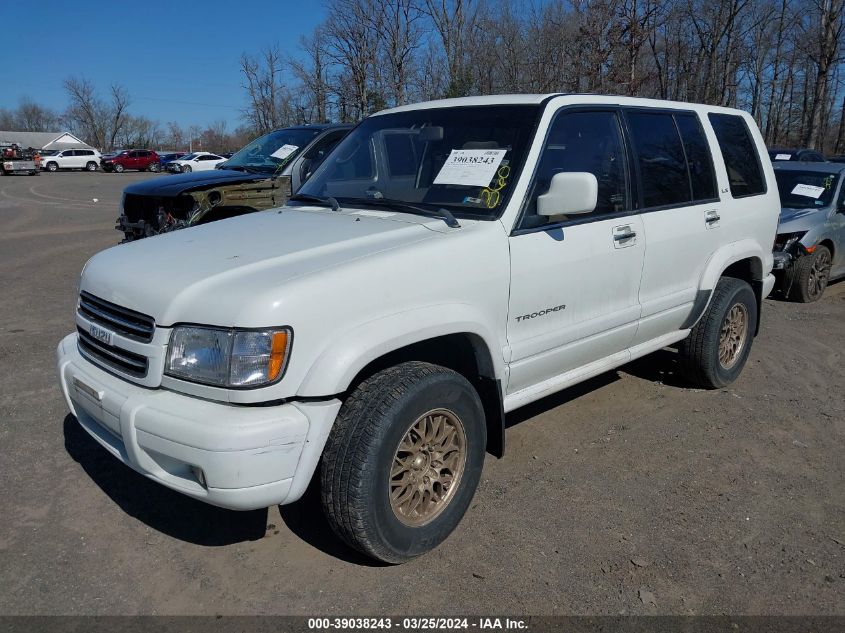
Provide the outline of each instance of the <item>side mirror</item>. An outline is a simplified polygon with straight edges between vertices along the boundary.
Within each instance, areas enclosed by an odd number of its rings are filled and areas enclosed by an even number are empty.
[[[548,192],[537,198],[537,214],[541,216],[572,215],[591,213],[595,210],[597,203],[598,183],[594,174],[586,172],[559,172],[552,177]]]

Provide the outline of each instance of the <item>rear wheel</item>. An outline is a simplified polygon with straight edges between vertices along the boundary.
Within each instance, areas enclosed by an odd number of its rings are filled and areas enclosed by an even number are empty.
[[[474,388],[463,376],[449,369],[423,362],[407,362],[382,371],[361,383],[346,399],[328,439],[321,463],[321,497],[324,511],[335,533],[352,547],[369,556],[388,563],[402,563],[431,550],[448,537],[461,520],[475,493],[483,464],[486,441],[486,428],[482,404]]]
[[[679,346],[681,372],[693,383],[704,388],[719,388],[732,383],[740,374],[747,360],[752,344],[757,321],[757,301],[751,286],[745,281],[724,276],[718,282],[706,312],[692,330],[690,334]]]
[[[97,169],[97,163],[91,161],[86,164],[86,169],[90,172],[96,171]]]
[[[790,300],[806,303],[813,302],[820,300],[829,282],[832,258],[829,248],[818,244],[811,255],[805,255],[796,261],[789,293]]]

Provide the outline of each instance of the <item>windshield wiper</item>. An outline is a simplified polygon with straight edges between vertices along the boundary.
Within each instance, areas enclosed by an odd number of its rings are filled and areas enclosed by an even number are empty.
[[[330,196],[325,198],[304,193],[302,194],[296,194],[290,197],[288,201],[297,201],[317,203],[326,206],[330,206],[333,211],[340,211],[340,206],[336,198]]]
[[[399,200],[384,198],[354,198],[343,201],[346,203],[360,205],[367,205],[387,207],[414,214],[437,217],[443,220],[445,224],[451,228],[461,228],[460,224],[453,214],[445,208],[431,209],[419,206]]]

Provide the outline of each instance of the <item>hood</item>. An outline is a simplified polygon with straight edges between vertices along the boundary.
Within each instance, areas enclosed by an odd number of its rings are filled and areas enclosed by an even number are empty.
[[[371,215],[353,211],[335,212],[319,207],[265,211],[211,223],[110,248],[94,256],[84,267],[80,288],[108,301],[154,317],[158,324],[168,326],[178,322],[190,322],[228,327],[235,325],[251,327],[270,325],[266,323],[247,323],[237,317],[249,306],[260,306],[252,313],[269,314],[280,304],[281,288],[286,281],[338,266],[379,252],[438,237],[441,233],[424,225],[433,221],[429,218],[398,214]]]
[[[211,170],[180,174],[159,178],[150,179],[133,184],[125,188],[124,193],[148,196],[174,196],[193,189],[224,184],[239,184],[266,180],[270,179],[270,174],[259,174],[233,170]],[[173,161],[169,164],[178,164],[180,161]]]
[[[778,233],[790,233],[810,230],[825,222],[830,211],[829,207],[799,208],[795,208],[783,207],[780,213],[778,228]]]

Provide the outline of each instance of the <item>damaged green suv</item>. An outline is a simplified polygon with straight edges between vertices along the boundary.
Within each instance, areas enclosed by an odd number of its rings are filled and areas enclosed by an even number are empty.
[[[123,243],[191,226],[280,206],[303,184],[334,147],[351,129],[351,125],[322,124],[297,126],[276,130],[254,140],[213,170],[151,179],[126,187],[116,228],[124,234]]]

